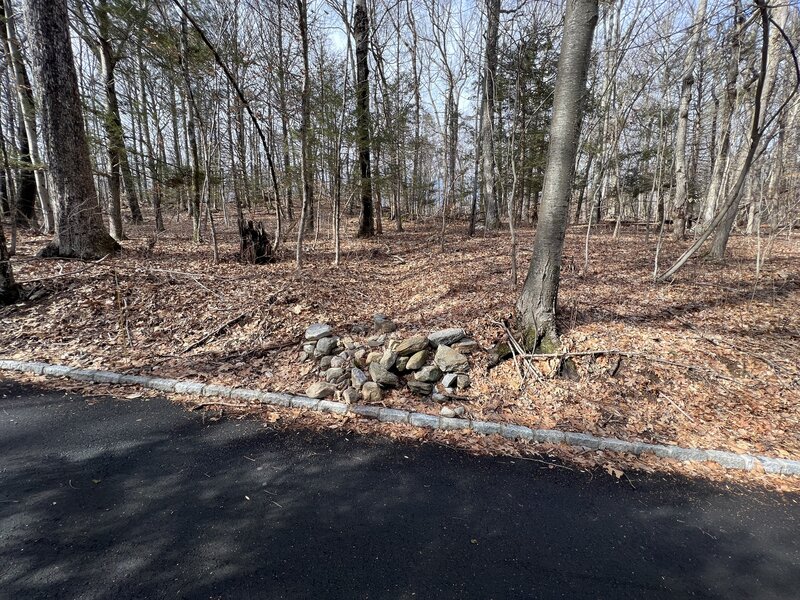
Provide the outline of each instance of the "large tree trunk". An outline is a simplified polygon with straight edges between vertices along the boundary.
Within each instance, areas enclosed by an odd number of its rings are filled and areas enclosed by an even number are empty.
[[[358,235],[362,237],[372,237],[375,233],[373,217],[372,188],[370,154],[369,74],[368,60],[369,42],[369,22],[366,4],[366,0],[356,0],[354,19],[354,35],[356,42],[356,64],[357,68],[356,93],[356,119],[361,185],[361,210]]]
[[[89,259],[98,258],[118,250],[119,246],[104,229],[96,196],[89,151],[85,130],[69,32],[69,21],[66,0],[24,0],[25,15],[34,76],[41,94],[42,129],[55,199],[55,235],[53,241],[42,250],[42,254]]]
[[[301,171],[303,186],[303,191],[300,221],[297,234],[296,265],[298,269],[302,269],[303,243],[306,227],[306,221],[310,208],[313,204],[313,170],[311,166],[311,153],[309,141],[310,125],[310,101],[311,85],[309,67],[309,48],[307,14],[307,0],[297,0],[301,41],[303,66],[303,84],[301,98],[301,124],[300,131],[301,153]]]
[[[197,243],[202,242],[201,229],[201,179],[199,154],[196,136],[195,113],[196,106],[194,100],[188,63],[189,56],[187,21],[185,17],[181,19],[181,68],[187,101],[187,125],[186,129],[189,146],[189,155],[192,173],[192,191],[190,209],[193,225],[193,241]]]
[[[15,282],[9,254],[6,245],[2,224],[0,224],[0,306],[13,303],[19,298],[19,287]]]
[[[788,5],[778,5],[769,9],[764,2],[762,10],[769,11],[776,26],[772,28],[767,44],[766,63],[764,67],[763,82],[763,89],[760,97],[756,97],[754,101],[754,113],[759,139],[756,143],[756,151],[766,121],[767,111],[772,93],[774,89],[781,60],[779,49],[783,41],[781,30],[785,25],[788,17]],[[738,213],[740,197],[743,190],[743,185],[736,198],[725,211],[724,216],[716,227],[709,257],[716,260],[724,259],[728,241]],[[740,173],[740,179],[744,180],[748,175],[754,158],[748,154],[745,158]],[[768,22],[764,26],[764,36],[767,36]]]
[[[523,289],[517,303],[518,317],[525,347],[530,350],[538,348],[548,352],[558,345],[556,322],[556,309],[564,240],[583,110],[586,92],[586,81],[593,35],[598,16],[598,0],[568,0],[561,51],[559,58],[550,129],[550,140],[538,223],[530,265]]]
[[[710,183],[705,199],[703,223],[707,223],[713,220],[716,213],[719,197],[724,195],[722,188],[723,179],[728,163],[730,144],[731,123],[737,96],[737,81],[739,73],[739,68],[741,12],[738,0],[733,3],[735,12],[730,34],[729,54],[726,75],[724,98],[720,110],[718,121],[719,140],[713,158],[713,165]]]
[[[42,167],[38,149],[39,145],[36,123],[34,98],[23,59],[19,47],[19,41],[16,33],[15,18],[9,1],[0,0],[0,4],[3,8],[6,24],[5,28],[0,27],[15,78],[17,94],[29,153],[29,159],[37,165],[33,172],[42,212],[44,229],[48,233],[54,233],[54,217],[46,179],[46,174]]]
[[[493,230],[499,227],[498,207],[496,193],[495,168],[494,129],[495,83],[497,68],[497,48],[500,8],[500,0],[485,0],[487,15],[485,58],[483,73],[483,84],[484,92],[482,102],[481,149],[483,168],[483,195],[486,213],[486,230]]]
[[[682,240],[685,236],[687,216],[689,203],[688,198],[686,148],[690,104],[692,95],[692,88],[695,82],[694,71],[698,46],[705,18],[707,0],[699,0],[695,14],[692,34],[688,43],[687,53],[684,60],[680,100],[679,104],[675,151],[675,180],[676,184],[675,199],[675,214],[673,234],[676,240]]]

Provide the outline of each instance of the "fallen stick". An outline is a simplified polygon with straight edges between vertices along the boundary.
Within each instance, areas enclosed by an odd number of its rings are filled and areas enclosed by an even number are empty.
[[[196,342],[185,348],[181,353],[184,354],[189,352],[194,349],[201,346],[211,339],[223,332],[231,326],[238,323],[251,313],[244,312],[226,322],[219,327]]]

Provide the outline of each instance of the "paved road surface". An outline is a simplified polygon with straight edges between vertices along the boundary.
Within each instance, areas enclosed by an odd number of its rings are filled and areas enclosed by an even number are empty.
[[[753,491],[726,491],[693,481],[635,477],[636,490],[626,483],[507,458],[477,458],[435,446],[414,447],[345,435],[274,432],[253,421],[203,422],[202,417],[162,400],[96,400],[0,381],[0,598],[226,598],[439,598],[792,598],[800,598],[800,498]]]

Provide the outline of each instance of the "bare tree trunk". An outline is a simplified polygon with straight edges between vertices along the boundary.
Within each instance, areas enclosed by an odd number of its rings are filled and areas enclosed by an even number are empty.
[[[0,224],[0,306],[10,304],[15,302],[19,299],[20,293],[20,288],[15,282],[9,254],[6,245],[2,224]]]
[[[675,200],[675,215],[673,233],[675,240],[682,240],[685,236],[688,207],[688,196],[686,146],[690,105],[692,94],[692,88],[695,82],[694,72],[697,52],[705,18],[707,0],[699,0],[697,6],[691,35],[684,62],[681,89],[681,94],[678,112],[678,124],[676,136],[675,155],[675,179],[676,183]]]
[[[42,212],[44,229],[48,233],[54,233],[54,217],[47,183],[47,179],[39,153],[39,143],[36,125],[36,117],[34,100],[26,69],[19,47],[19,42],[15,25],[15,17],[9,0],[0,1],[3,7],[5,19],[5,28],[1,28],[13,71],[15,76],[17,93],[30,159],[36,165],[33,172]]]
[[[354,19],[354,34],[356,45],[357,78],[356,85],[356,116],[361,186],[361,210],[358,233],[359,237],[371,237],[375,235],[375,226],[373,220],[373,211],[372,188],[370,157],[370,131],[368,50],[369,52],[369,22],[366,4],[366,0],[356,0]]]
[[[481,136],[482,142],[483,182],[483,194],[486,213],[486,230],[496,230],[499,226],[499,219],[496,193],[494,133],[495,83],[497,68],[497,48],[500,7],[500,0],[485,0],[487,19],[485,55],[483,74],[483,86]]]
[[[192,192],[190,210],[193,223],[193,241],[197,243],[201,242],[201,182],[199,158],[195,125],[195,108],[188,63],[189,50],[188,45],[188,32],[187,21],[185,15],[181,19],[181,70],[187,98],[187,134],[189,145],[189,151],[192,173]]]
[[[593,35],[598,16],[598,0],[568,0],[554,95],[548,156],[538,223],[530,265],[523,289],[517,303],[518,320],[523,334],[523,344],[528,350],[540,349],[548,353],[559,345],[556,322],[557,300],[564,239],[568,219],[569,204],[574,176],[575,163],[586,91],[586,83]]]
[[[735,13],[730,35],[730,40],[728,63],[726,73],[724,100],[721,107],[721,113],[718,119],[719,140],[715,152],[710,184],[706,194],[703,223],[712,221],[716,213],[718,201],[722,188],[723,179],[729,156],[731,123],[737,96],[737,84],[739,68],[741,13],[739,0],[734,0]]]
[[[739,206],[739,202],[744,186],[744,181],[748,176],[758,145],[762,136],[766,118],[766,110],[774,88],[781,59],[778,50],[783,41],[779,28],[784,28],[788,15],[788,5],[777,5],[773,8],[768,7],[765,0],[756,0],[762,10],[771,13],[771,17],[777,25],[769,32],[769,20],[764,24],[763,33],[767,44],[763,59],[761,84],[763,89],[757,92],[754,101],[754,109],[755,126],[758,131],[758,138],[752,151],[747,154],[740,172],[737,184],[740,188],[735,199],[724,212],[724,217],[716,226],[710,252],[709,257],[716,260],[724,259],[728,241],[735,221]]]
[[[770,15],[766,0],[756,0],[761,20],[762,35],[761,54],[761,64],[754,99],[749,143],[746,155],[736,181],[716,216],[708,225],[706,229],[698,238],[665,273],[656,278],[661,281],[665,281],[672,277],[700,248],[715,230],[719,232],[720,241],[714,240],[714,244],[723,257],[725,247],[738,207],[748,173],[763,135],[763,105],[765,85],[768,74],[769,55],[771,43],[769,39],[770,23]]]
[[[303,83],[301,99],[301,124],[300,131],[301,153],[301,173],[303,185],[303,192],[300,221],[298,226],[296,256],[296,266],[298,270],[302,268],[303,250],[303,240],[305,233],[308,210],[313,204],[313,171],[311,165],[309,137],[310,127],[310,99],[311,87],[309,65],[309,51],[307,13],[307,0],[297,0],[297,4],[299,16],[299,27],[301,40],[303,67]]]
[[[91,259],[98,258],[117,251],[119,246],[104,229],[96,196],[89,151],[85,130],[69,32],[69,21],[66,0],[24,0],[25,14],[33,72],[41,94],[42,129],[56,202],[56,226],[54,239],[39,254]]]

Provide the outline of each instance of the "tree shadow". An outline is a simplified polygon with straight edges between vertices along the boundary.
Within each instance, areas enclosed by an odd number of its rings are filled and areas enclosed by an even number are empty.
[[[0,588],[8,598],[240,598],[346,597],[351,598],[471,597],[670,598],[692,595],[708,598],[753,597],[795,597],[800,581],[797,499],[744,490],[731,491],[684,479],[632,475],[636,489],[626,483],[510,458],[479,458],[431,445],[411,446],[338,432],[273,431],[252,420],[223,420],[213,424],[164,400],[93,401],[0,382],[0,457]]]

